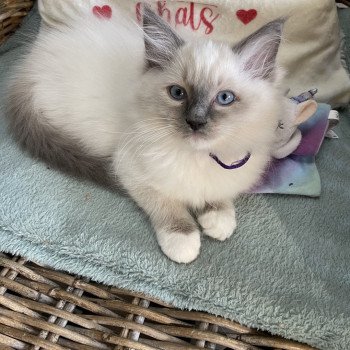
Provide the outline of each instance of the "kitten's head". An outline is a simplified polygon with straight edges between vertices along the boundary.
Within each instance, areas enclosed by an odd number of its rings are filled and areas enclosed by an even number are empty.
[[[276,57],[281,39],[281,34],[284,21],[280,19],[269,23],[232,48],[227,44],[204,40],[186,42],[175,33],[169,25],[147,7],[144,9],[144,23],[146,62],[146,71],[144,76],[142,98],[144,111],[148,118],[155,118],[159,126],[168,130],[170,136],[196,149],[209,149],[228,142],[243,147],[250,151],[264,143],[270,144],[279,117],[282,94],[276,89],[281,74],[276,64]]]

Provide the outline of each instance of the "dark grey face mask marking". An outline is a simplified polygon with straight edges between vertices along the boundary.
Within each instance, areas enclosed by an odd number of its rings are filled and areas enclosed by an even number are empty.
[[[190,93],[189,98],[185,105],[184,109],[184,113],[183,117],[192,130],[196,131],[204,128],[207,124],[212,115],[211,99],[210,98],[209,91],[202,89],[192,88]]]
[[[5,113],[7,117],[10,131],[21,147],[28,151],[33,157],[43,160],[52,167],[60,170],[68,174],[82,178],[86,178],[105,186],[112,188],[117,188],[117,183],[111,174],[111,160],[107,158],[96,157],[88,154],[78,142],[70,137],[64,135],[46,122],[44,123],[40,121],[40,112],[36,111],[33,105],[32,88],[32,84],[19,81],[12,86],[8,95]]]

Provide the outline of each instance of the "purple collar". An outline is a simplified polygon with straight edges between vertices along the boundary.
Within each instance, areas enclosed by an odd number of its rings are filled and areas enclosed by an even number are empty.
[[[225,169],[230,170],[237,169],[243,166],[247,163],[251,156],[251,154],[249,153],[242,159],[234,162],[229,165],[228,165],[224,163],[215,155],[211,153],[210,152],[210,157],[216,161],[219,165]]]

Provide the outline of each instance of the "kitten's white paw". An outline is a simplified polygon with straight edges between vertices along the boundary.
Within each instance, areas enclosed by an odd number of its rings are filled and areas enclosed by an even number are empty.
[[[201,226],[203,230],[203,233],[213,238],[221,241],[225,240],[231,236],[235,230],[237,225],[236,221],[235,212],[233,209],[227,209],[223,210],[212,210],[207,212],[203,214],[198,217],[198,221]]]
[[[196,230],[189,233],[174,232],[168,231],[158,231],[157,234],[158,242],[163,252],[167,256],[172,260],[178,263],[189,263],[193,261],[198,257],[200,250],[200,232]]]

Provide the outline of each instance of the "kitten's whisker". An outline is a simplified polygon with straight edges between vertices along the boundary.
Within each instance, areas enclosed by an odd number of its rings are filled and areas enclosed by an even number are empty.
[[[144,157],[152,157],[153,161],[155,159],[159,159],[163,157],[163,154],[161,157],[161,151],[160,153],[161,147],[158,148],[150,147],[150,149],[154,148],[153,152],[150,152],[149,149],[145,150],[143,150],[143,147],[140,147],[135,151],[133,159],[136,159],[141,156]],[[158,138],[154,143],[157,143],[168,136],[169,135],[165,135],[163,136]],[[155,156],[156,155],[158,156]]]
[[[116,167],[116,168],[118,172],[121,163],[124,159],[127,152],[125,152],[125,151],[130,144],[135,141],[139,141],[137,139],[138,137],[140,142],[141,140],[141,147],[145,145],[148,141],[153,139],[153,134],[160,131],[169,129],[169,126],[162,126],[164,127],[160,128],[147,129],[140,133],[133,136],[133,137],[126,141],[126,143],[122,144],[122,148],[117,152],[122,155],[121,156]]]
[[[164,138],[168,136],[168,133],[162,133],[164,134],[160,135],[155,139],[150,137],[147,139],[142,141],[139,145],[132,153],[130,159],[131,157],[131,161],[135,161],[138,156],[142,155],[141,150],[145,148],[147,148],[151,146],[155,143],[159,142],[162,138]],[[127,152],[126,152],[122,155],[122,159],[124,158]],[[152,140],[152,142],[151,143],[147,140]]]

